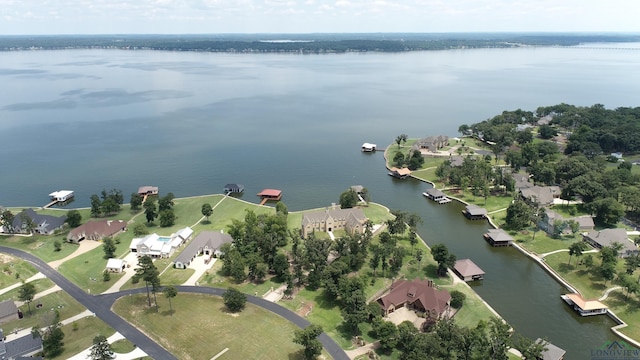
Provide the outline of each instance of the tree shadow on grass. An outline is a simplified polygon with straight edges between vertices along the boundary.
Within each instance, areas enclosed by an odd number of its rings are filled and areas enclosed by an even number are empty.
[[[437,270],[437,266],[433,264],[429,264],[425,266],[422,268],[424,275],[429,278],[438,278]]]
[[[289,353],[288,356],[288,360],[305,360],[304,351],[304,349],[301,349],[297,351],[292,353]]]
[[[324,291],[316,291],[317,294],[314,300],[318,307],[327,310],[331,309],[339,305],[338,301],[333,299]]]
[[[575,270],[575,266],[573,264],[563,263],[565,262],[558,264],[558,271],[565,274]]]
[[[344,339],[348,341],[352,341],[353,337],[357,335],[355,329],[351,328],[347,323],[343,321],[343,322],[339,324],[336,328],[336,330],[340,336]]]

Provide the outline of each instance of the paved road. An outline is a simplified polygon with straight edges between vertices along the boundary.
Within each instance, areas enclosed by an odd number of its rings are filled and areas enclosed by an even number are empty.
[[[145,292],[144,288],[132,289],[109,294],[89,295],[52,268],[40,259],[26,252],[11,248],[0,246],[0,252],[9,254],[23,259],[31,263],[41,272],[71,296],[121,334],[127,339],[132,342],[154,359],[165,359],[169,360],[177,358],[137,329],[111,311],[111,307],[118,298],[132,294]],[[247,302],[259,306],[288,320],[303,329],[311,323],[293,312],[281,306],[258,297],[247,295]],[[336,360],[345,360],[349,359],[344,350],[324,332],[319,339],[326,351]],[[206,294],[221,296],[225,291],[225,289],[207,287],[185,286],[176,286],[179,292]]]

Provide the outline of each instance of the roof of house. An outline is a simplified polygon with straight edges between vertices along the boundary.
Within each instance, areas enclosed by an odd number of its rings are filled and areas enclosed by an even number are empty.
[[[357,193],[362,193],[364,189],[364,186],[362,185],[354,185],[349,188]]]
[[[210,249],[217,250],[224,244],[234,241],[230,235],[217,231],[203,231],[198,234],[176,258],[174,262],[178,262],[185,263],[191,260],[199,251],[205,247]]]
[[[604,229],[599,231],[593,230],[589,232],[585,235],[586,238],[598,244],[603,247],[612,245],[617,242],[623,246],[623,250],[630,251],[638,251],[637,246],[630,241],[629,241],[627,233],[624,228],[615,228],[613,229]]]
[[[126,228],[127,222],[122,220],[98,220],[94,221],[90,221],[75,228],[70,231],[67,237],[68,240],[78,240],[92,235],[96,238],[101,238],[111,236]]]
[[[486,273],[469,259],[462,259],[455,262],[454,268],[458,273],[464,277],[472,276],[477,275],[483,275]]]
[[[553,199],[561,195],[561,189],[557,186],[546,186],[542,187],[538,186],[533,186],[529,188],[525,188],[521,189],[521,193],[523,198],[536,202],[541,205],[547,205],[553,203]]]
[[[176,232],[175,235],[178,236],[184,240],[187,240],[193,233],[194,232],[192,228],[188,227],[186,227]]]
[[[364,144],[363,142],[362,148],[375,148],[376,146],[376,144],[369,143],[365,142]]]
[[[451,166],[456,167],[462,166],[464,162],[464,158],[461,156],[452,156],[449,158],[449,162]]]
[[[411,170],[407,168],[401,168],[393,167],[390,169],[392,173],[393,172],[397,173],[399,175],[403,176],[407,175],[407,176],[411,174]]]
[[[559,360],[563,358],[563,357],[566,353],[566,351],[558,347],[551,343],[547,342],[546,342],[545,346],[546,350],[543,351],[542,356],[542,360]],[[541,343],[543,340],[539,338],[534,342],[539,343]]]
[[[120,269],[125,265],[125,261],[123,259],[111,258],[107,260],[107,263],[106,268],[113,269],[117,268]]]
[[[140,186],[138,190],[138,193],[158,192],[159,188],[155,186]]]
[[[0,317],[5,317],[5,316],[18,313],[18,309],[13,300],[9,299],[4,301],[0,302]]]
[[[495,241],[496,242],[513,241],[514,239],[507,233],[504,230],[500,229],[489,229],[487,233],[489,237]]]
[[[329,209],[313,211],[303,213],[302,226],[304,227],[309,224],[320,222],[326,222],[330,218],[335,220],[344,221],[350,225],[361,224],[367,219],[362,209],[358,207],[354,208],[340,209],[341,208],[333,209]]]
[[[75,191],[67,190],[58,190],[60,191],[55,191],[49,194],[50,197],[57,197],[55,198],[62,197],[60,198],[66,197],[73,194],[74,192]]]
[[[447,196],[443,192],[435,188],[430,188],[424,191],[432,197],[436,198],[437,197],[442,197]]]
[[[243,191],[244,190],[244,186],[241,184],[229,183],[224,186],[224,190],[227,191],[229,191],[233,190],[237,192]]]
[[[531,187],[535,185],[529,181],[531,175],[525,172],[516,172],[518,173],[513,173],[512,175],[515,181],[515,188],[518,190]]]
[[[571,301],[583,310],[587,311],[601,309],[607,309],[608,307],[600,301],[596,300],[587,300],[583,298],[580,294],[575,293],[565,294]]]
[[[476,205],[472,204],[471,204],[465,207],[467,213],[468,213],[473,216],[487,215],[487,210]]]
[[[281,190],[273,189],[264,189],[259,193],[256,195],[260,196],[264,196],[275,197],[280,196],[282,192]]]
[[[15,216],[13,222],[13,228],[19,231],[23,226],[23,214],[31,219],[35,225],[37,227],[46,232],[62,227],[64,224],[66,219],[66,215],[58,217],[50,215],[38,214],[32,209],[25,209],[20,213]]]
[[[38,336],[35,337],[30,333],[24,336],[5,342],[0,340],[0,352],[4,351],[3,359],[18,359],[22,358],[21,356],[30,354],[41,350],[42,346],[42,338]],[[0,328],[0,336],[4,339],[5,337],[3,332]],[[30,356],[29,359],[33,359]]]
[[[401,306],[408,302],[413,303],[419,301],[425,309],[431,311],[435,310],[438,315],[445,311],[450,300],[451,296],[447,290],[439,290],[435,288],[432,281],[428,280],[415,279],[413,280],[400,280],[394,283],[389,293],[378,299],[378,303],[386,309],[392,305],[396,307]]]
[[[574,221],[578,222],[580,228],[593,228],[595,225],[593,219],[593,217],[589,215],[585,215],[573,218]]]

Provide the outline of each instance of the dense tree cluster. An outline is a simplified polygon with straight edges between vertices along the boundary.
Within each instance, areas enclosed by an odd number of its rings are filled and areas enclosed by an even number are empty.
[[[91,207],[90,212],[92,217],[109,216],[115,214],[119,212],[123,203],[124,198],[121,190],[113,189],[109,191],[102,190],[100,196],[93,194],[90,198],[91,203]]]

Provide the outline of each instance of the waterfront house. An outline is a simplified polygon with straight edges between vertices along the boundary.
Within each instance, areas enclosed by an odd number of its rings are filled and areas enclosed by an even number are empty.
[[[19,319],[20,315],[19,314],[19,310],[15,303],[12,299],[9,299],[4,301],[0,302],[0,324],[2,324],[15,320]]]
[[[157,195],[159,194],[159,188],[155,186],[140,186],[138,190],[138,194],[142,196],[146,196]]]
[[[349,233],[363,233],[365,229],[365,224],[367,219],[362,209],[357,207],[345,209],[336,208],[313,211],[303,213],[302,222],[302,236],[306,238],[311,233],[315,231],[328,232],[339,230],[344,230]]]
[[[377,300],[377,302],[383,309],[385,316],[402,307],[406,307],[417,312],[424,313],[426,318],[439,319],[446,314],[450,307],[451,294],[447,291],[437,289],[433,282],[429,280],[413,279],[415,280],[400,280],[393,283],[388,293]]]
[[[597,300],[587,300],[583,298],[580,294],[576,293],[571,293],[569,294],[561,295],[561,298],[576,311],[582,316],[589,316],[593,315],[606,314],[608,307],[599,301]]]
[[[244,185],[231,183],[225,185],[223,191],[225,194],[238,193],[242,193],[244,190]]]
[[[462,280],[467,281],[483,280],[485,272],[469,259],[462,259],[456,261],[454,265],[453,270]]]
[[[626,230],[623,228],[617,228],[613,229],[606,229],[598,231],[593,230],[583,235],[583,240],[595,248],[600,249],[606,246],[611,246],[617,243],[622,245],[622,249],[618,252],[620,257],[626,257],[638,254],[638,248],[634,243],[629,240]]]
[[[410,176],[411,172],[408,168],[402,168],[392,167],[388,173],[389,175],[399,179],[404,179]]]
[[[438,135],[440,136],[431,136],[417,140],[413,145],[412,150],[419,149],[424,149],[430,152],[436,152],[442,148],[448,145],[449,141],[448,136]]]
[[[63,202],[69,200],[74,197],[74,191],[68,190],[61,190],[50,193],[49,196],[52,201]]]
[[[187,241],[194,231],[190,228],[186,227],[173,234],[170,236],[160,236],[156,233],[150,234],[140,238],[133,238],[130,245],[130,251],[136,253],[137,257],[144,256],[149,256],[153,258],[169,258],[175,251],[179,247]]]
[[[65,225],[66,215],[58,217],[50,215],[37,214],[33,209],[26,209],[15,216],[12,224],[14,233],[36,233],[46,235],[54,234],[55,230],[60,229]]]
[[[222,253],[220,250],[223,244],[232,243],[233,240],[231,236],[220,231],[202,231],[194,238],[176,258],[174,261],[174,268],[186,269],[189,265],[198,255],[213,256],[219,257]]]
[[[480,207],[473,204],[471,204],[466,206],[464,210],[462,212],[465,216],[466,217],[471,220],[481,220],[486,218],[488,214],[486,209]]]
[[[448,161],[451,167],[461,167],[464,163],[464,158],[461,156],[450,156]]]
[[[509,246],[514,242],[513,238],[502,229],[489,229],[487,233],[484,234],[484,238],[493,246],[497,247],[500,246]]]
[[[541,360],[563,360],[566,353],[566,351],[551,343],[545,340],[544,344],[545,349],[542,354]],[[542,339],[538,338],[535,342],[539,344],[540,343],[544,343]]]
[[[551,210],[547,210],[541,215],[537,225],[538,227],[550,235],[554,235],[557,227],[558,227],[559,234],[565,235],[569,235],[573,233],[573,230],[570,225],[572,221],[576,223],[578,232],[587,232],[593,230],[594,226],[593,218],[589,215],[582,216],[566,219],[559,214]]]
[[[362,147],[361,148],[363,152],[375,152],[376,150],[377,145],[376,144],[368,143],[363,143]]]
[[[74,243],[78,243],[83,240],[93,240],[97,241],[107,237],[112,237],[126,230],[127,222],[122,220],[99,220],[95,221],[90,221],[75,228],[70,231],[67,237],[67,241]]]
[[[445,204],[451,202],[451,201],[443,192],[439,190],[434,188],[430,188],[423,192],[423,195],[428,198],[439,204]]]
[[[560,198],[561,192],[560,187],[556,186],[532,186],[532,187],[520,189],[520,194],[523,200],[530,204],[537,204],[544,207],[552,205],[555,198]]]
[[[25,335],[18,337],[13,337],[10,339],[6,337],[2,329],[0,329],[0,359],[18,360],[19,359],[43,359],[40,357],[35,357],[33,356],[43,351],[43,347],[42,338],[39,336],[33,336],[30,332]]]
[[[106,269],[108,272],[121,273],[126,267],[126,261],[122,259],[113,258],[109,258],[107,262]]]

